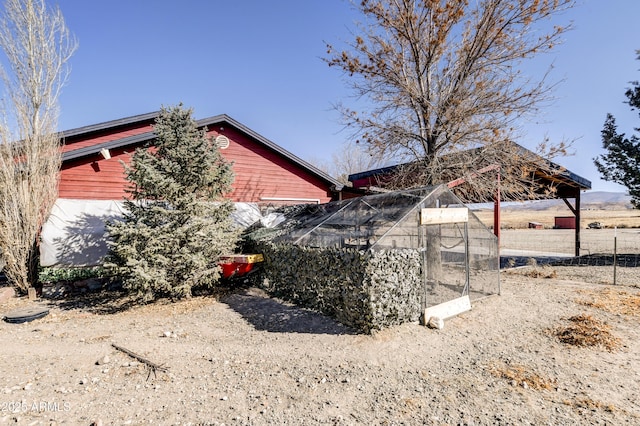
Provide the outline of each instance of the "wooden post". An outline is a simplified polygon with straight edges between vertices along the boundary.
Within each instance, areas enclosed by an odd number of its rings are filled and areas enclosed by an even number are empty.
[[[500,185],[500,172],[498,169],[497,176],[497,187],[494,199],[494,216],[493,220],[494,234],[498,240],[498,251],[500,246],[500,232],[501,224],[500,211],[501,207],[500,206],[501,202]]]
[[[578,257],[580,256],[580,230],[581,226],[580,201],[580,189],[576,187],[575,198],[575,206],[572,206],[570,202],[564,197],[562,198],[565,203],[574,215],[575,217],[575,256]]]

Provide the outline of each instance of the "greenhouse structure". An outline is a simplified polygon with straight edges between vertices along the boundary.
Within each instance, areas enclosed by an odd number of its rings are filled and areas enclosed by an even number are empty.
[[[255,230],[249,237],[251,249],[264,254],[264,263],[259,278],[260,284],[272,294],[302,306],[318,310],[357,330],[368,332],[393,325],[421,320],[426,309],[466,296],[472,301],[500,292],[498,242],[496,236],[444,185],[370,195],[325,204],[298,206],[290,211],[276,228]]]

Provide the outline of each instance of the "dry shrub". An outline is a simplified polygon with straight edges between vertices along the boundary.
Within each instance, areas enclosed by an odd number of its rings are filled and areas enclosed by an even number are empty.
[[[567,400],[563,401],[564,404],[576,409],[584,409],[592,411],[603,410],[608,412],[612,412],[615,410],[615,406],[611,404],[607,404],[587,398],[581,398],[576,400],[570,401]]]
[[[422,399],[414,397],[407,397],[409,398],[404,398],[400,401],[404,404],[401,407],[402,413],[406,415],[411,415],[411,413],[414,413],[419,410],[422,411],[425,409],[425,404]]]
[[[557,277],[557,271],[553,268],[547,265],[540,267],[534,267],[525,271],[522,275],[533,278],[540,278],[553,279]]]
[[[526,366],[518,365],[504,365],[498,366],[494,365],[489,369],[494,376],[505,379],[517,385],[524,386],[537,390],[550,390],[554,388],[557,380],[545,378],[529,370]]]
[[[556,337],[563,343],[575,346],[586,347],[593,347],[598,346],[603,347],[611,352],[620,345],[620,339],[611,334],[609,325],[596,319],[589,315],[582,314],[568,318],[571,324],[565,327],[558,327],[552,330],[552,334]]]
[[[600,291],[581,291],[582,294],[586,294],[594,299],[592,300],[578,300],[577,303],[587,306],[597,308],[611,313],[636,317],[640,317],[640,294],[632,294],[622,290],[617,290],[610,287]]]

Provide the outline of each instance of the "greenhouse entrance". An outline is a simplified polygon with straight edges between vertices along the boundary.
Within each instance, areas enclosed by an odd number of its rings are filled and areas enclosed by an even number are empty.
[[[298,304],[320,310],[351,326],[366,331],[420,319],[426,309],[467,295],[471,301],[500,292],[498,244],[495,236],[445,185],[435,186],[377,194],[319,205],[307,205],[291,212],[283,223],[270,230],[261,230],[252,236],[257,249],[265,255],[263,270],[265,287],[273,293]]]

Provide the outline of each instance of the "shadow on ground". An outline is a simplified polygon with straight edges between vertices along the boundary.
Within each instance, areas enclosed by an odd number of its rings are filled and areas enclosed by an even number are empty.
[[[322,314],[295,306],[269,297],[264,291],[254,288],[240,289],[233,294],[223,297],[220,301],[238,313],[258,330],[280,333],[299,333],[322,334],[357,334],[354,330]]]
[[[52,299],[48,297],[44,299],[49,307],[55,307],[61,310],[80,310],[100,315],[107,315],[125,311],[139,304],[139,301],[129,296],[124,291],[113,291],[103,290],[103,291],[69,295],[65,297]]]
[[[214,294],[196,294],[197,296],[212,297],[227,305],[242,316],[249,323],[259,330],[277,333],[295,333],[351,335],[359,333],[329,317],[314,311],[296,306],[270,297],[265,291],[255,288],[239,288],[221,286]],[[126,311],[143,303],[122,289],[79,292],[73,291],[58,291],[45,287],[42,298],[48,307],[67,311],[78,310],[99,315],[108,315]],[[169,299],[160,299],[150,304],[161,304],[172,303]]]

